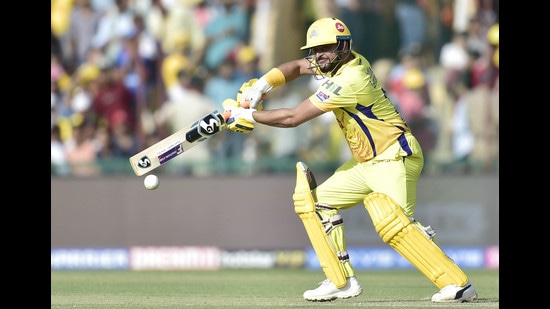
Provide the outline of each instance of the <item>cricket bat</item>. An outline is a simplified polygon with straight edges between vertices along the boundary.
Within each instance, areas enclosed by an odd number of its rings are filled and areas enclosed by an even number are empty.
[[[130,163],[134,172],[138,176],[143,175],[155,169],[187,151],[227,128],[223,115],[217,109],[196,121],[190,125],[185,127],[129,158]]]

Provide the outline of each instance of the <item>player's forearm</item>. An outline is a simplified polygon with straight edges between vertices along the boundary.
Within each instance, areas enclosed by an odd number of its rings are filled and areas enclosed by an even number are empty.
[[[285,108],[282,108],[274,110],[267,110],[257,111],[253,112],[252,116],[256,123],[259,123],[270,126],[284,128],[289,128],[298,126],[301,123],[295,116],[291,111],[291,109]]]
[[[282,72],[285,78],[286,82],[290,82],[303,75],[310,75],[312,71],[308,69],[310,63],[305,59],[299,59],[291,61],[279,65],[277,68]]]
[[[248,106],[254,109],[257,109],[262,100],[265,98],[267,93],[272,89],[283,85],[297,78],[302,75],[306,75],[308,72],[309,62],[304,59],[298,59],[281,64],[277,67],[271,69],[258,79],[252,79],[241,86],[240,92],[242,94],[238,100],[242,104],[248,102]],[[281,124],[280,127],[286,127],[289,125]]]

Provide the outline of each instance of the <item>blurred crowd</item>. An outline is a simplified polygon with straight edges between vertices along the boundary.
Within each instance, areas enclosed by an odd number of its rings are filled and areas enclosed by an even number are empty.
[[[353,39],[352,48],[368,58],[388,94],[423,146],[426,161],[425,172],[481,173],[498,171],[499,139],[499,67],[498,0],[146,0],[51,0],[51,174],[57,177],[87,177],[132,174],[127,158],[220,107],[225,98],[235,97],[242,83],[259,76],[277,63],[261,66],[275,45],[294,50],[300,48],[274,39],[258,25],[282,6],[291,6],[290,10],[302,21],[299,36],[302,40],[311,21],[321,17],[332,16],[342,19],[352,31]],[[248,174],[262,172],[293,172],[295,160],[302,160],[319,169],[336,167],[350,156],[332,115],[328,114],[295,128],[283,129],[259,126],[249,135],[226,130],[159,168],[159,172],[177,175]],[[309,96],[323,80],[303,78],[293,83],[275,88],[264,102],[266,108],[293,106]],[[271,24],[275,30],[285,25]]]

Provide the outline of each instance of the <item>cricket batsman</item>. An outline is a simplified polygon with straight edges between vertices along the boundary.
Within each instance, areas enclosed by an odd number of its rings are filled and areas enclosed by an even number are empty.
[[[375,75],[368,60],[363,56],[352,50],[352,36],[349,29],[342,21],[335,18],[321,18],[311,24],[307,31],[306,44],[300,48],[309,52],[307,57],[283,63],[270,70],[266,74],[243,85],[236,101],[231,99],[224,101],[225,113],[229,113],[228,128],[236,132],[247,133],[253,130],[256,123],[276,127],[288,128],[295,127],[327,112],[332,112],[347,142],[353,158],[342,164],[328,179],[318,185],[312,185],[312,174],[304,163],[297,162],[297,179],[293,198],[295,211],[301,219],[327,279],[321,282],[317,288],[305,291],[302,296],[309,301],[328,301],[359,296],[363,290],[356,276],[346,248],[344,222],[339,212],[362,203],[381,239],[409,261],[440,290],[431,297],[432,302],[467,302],[475,300],[478,295],[468,277],[440,248],[433,237],[436,232],[429,226],[424,226],[414,219],[417,185],[424,163],[422,150],[417,140],[388,97]],[[262,101],[271,89],[293,81],[303,75],[312,75],[324,81],[313,94],[294,107],[266,110],[262,108]]]

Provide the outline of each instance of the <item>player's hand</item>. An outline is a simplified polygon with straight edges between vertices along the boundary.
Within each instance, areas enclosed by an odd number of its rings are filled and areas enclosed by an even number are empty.
[[[258,80],[259,79],[255,78],[243,83],[240,88],[237,95],[237,102],[239,103],[239,107],[248,108],[250,108],[250,101],[247,101],[243,100],[243,93],[245,92],[253,86]],[[263,110],[262,102],[263,100],[259,102],[259,103],[255,109],[259,111]],[[265,93],[262,98],[262,99],[265,98]]]
[[[232,99],[227,99],[221,104],[224,108],[224,118],[229,129],[235,132],[244,133],[250,133],[254,128],[255,119],[252,117],[252,113],[256,111],[256,109],[240,107],[240,104],[236,101]]]
[[[237,100],[241,106],[245,107],[249,105],[251,109],[262,110],[262,102],[265,97],[267,92],[273,88],[263,77],[259,79],[255,78],[244,83],[241,87],[237,96]]]

